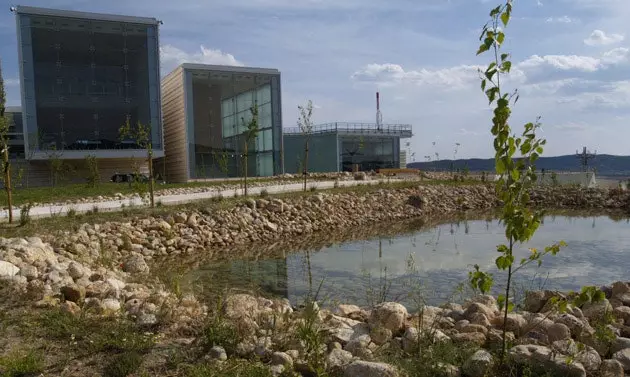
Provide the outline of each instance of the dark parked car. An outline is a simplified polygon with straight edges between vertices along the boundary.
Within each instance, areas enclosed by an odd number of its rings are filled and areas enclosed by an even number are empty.
[[[112,176],[111,181],[117,183],[130,182],[138,181],[142,182],[148,182],[149,179],[147,175],[140,173],[141,174],[135,173],[116,173]]]

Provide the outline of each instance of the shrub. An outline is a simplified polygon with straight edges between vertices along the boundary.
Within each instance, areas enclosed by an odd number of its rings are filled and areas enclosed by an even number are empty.
[[[0,375],[7,377],[12,377],[33,376],[43,372],[44,366],[43,357],[39,354],[33,351],[26,353],[14,351],[4,356],[0,357]]]
[[[29,202],[21,207],[20,214],[20,225],[23,226],[31,222],[30,212],[33,205],[33,204]]]
[[[104,376],[109,377],[126,377],[131,374],[135,372],[140,366],[142,362],[142,357],[139,353],[135,352],[126,352],[113,357],[112,357],[110,361],[106,366],[104,370]]]
[[[260,196],[261,198],[265,198],[269,196],[268,190],[264,188],[260,191]]]

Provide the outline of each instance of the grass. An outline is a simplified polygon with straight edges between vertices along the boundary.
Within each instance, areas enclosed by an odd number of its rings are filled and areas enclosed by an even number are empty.
[[[108,182],[102,183],[95,187],[89,187],[85,184],[66,184],[53,187],[32,187],[26,188],[18,187],[13,190],[13,205],[20,206],[30,202],[37,203],[44,203],[54,201],[58,202],[83,198],[103,196],[108,196],[112,197],[118,193],[125,195],[135,194],[137,190],[126,183],[119,183]],[[240,179],[232,179],[228,180],[217,180],[201,182],[158,184],[154,187],[157,194],[162,190],[180,188],[213,187],[227,184],[236,185],[240,184]],[[281,183],[289,181],[300,181],[300,178],[290,179],[282,179],[266,177],[262,178],[249,178],[256,182],[276,182]],[[0,198],[0,205],[4,206],[7,204],[6,198],[3,194]]]
[[[34,351],[25,352],[17,351],[13,351],[5,356],[0,357],[0,375],[7,377],[19,377],[34,376],[40,374],[44,369],[44,363],[42,355]]]
[[[202,364],[184,367],[183,376],[188,377],[271,377],[273,376],[269,368],[260,363],[248,361],[235,361],[231,360],[223,365],[208,365]]]

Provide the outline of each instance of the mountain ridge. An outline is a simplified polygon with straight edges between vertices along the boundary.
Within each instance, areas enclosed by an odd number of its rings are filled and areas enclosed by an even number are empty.
[[[427,170],[450,171],[454,168],[456,170],[468,167],[469,172],[491,171],[495,171],[494,158],[471,158],[467,159],[460,159],[455,161],[448,159],[435,161],[419,162],[414,162],[406,165],[410,168],[414,168],[422,170]],[[602,154],[589,161],[589,170],[594,170],[598,175],[613,176],[623,176],[630,175],[630,156],[621,156]],[[551,171],[582,171],[580,161],[576,155],[561,155],[563,156],[541,157],[536,163],[536,168],[539,170],[543,169]]]

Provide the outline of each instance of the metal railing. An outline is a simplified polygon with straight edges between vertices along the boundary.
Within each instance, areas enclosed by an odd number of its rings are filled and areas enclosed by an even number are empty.
[[[412,126],[409,124],[383,124],[379,126],[374,123],[358,123],[338,122],[314,125],[311,133],[315,134],[320,133],[343,132],[348,132],[366,134],[395,134],[393,135],[407,134],[411,135],[412,131]],[[289,127],[283,129],[283,134],[303,134],[299,127]]]

